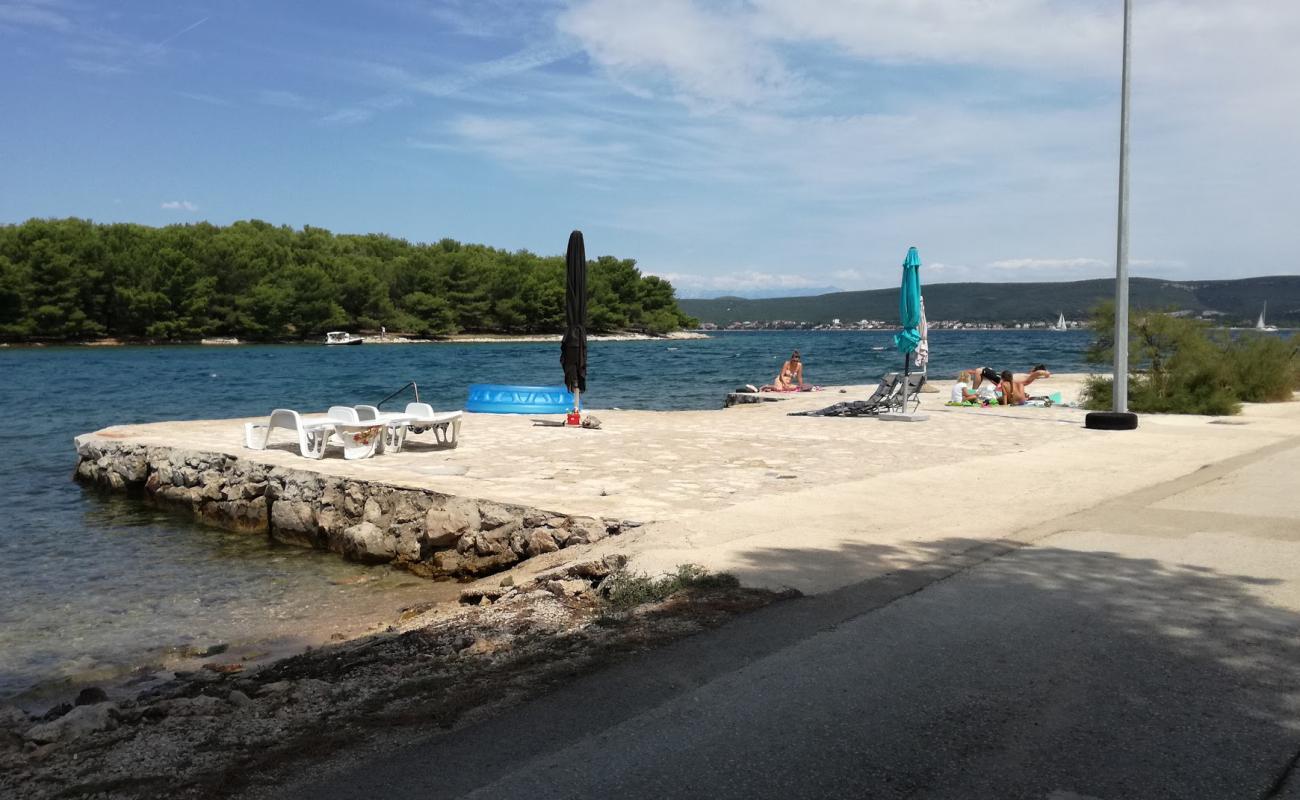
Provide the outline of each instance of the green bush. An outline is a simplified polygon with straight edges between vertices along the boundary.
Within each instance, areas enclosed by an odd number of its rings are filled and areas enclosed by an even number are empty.
[[[1213,332],[1205,322],[1168,313],[1138,312],[1130,316],[1129,349],[1131,371],[1128,394],[1129,408],[1135,412],[1222,415],[1239,414],[1241,402],[1264,402],[1290,399],[1300,373],[1295,339],[1285,340],[1269,335],[1244,332],[1239,337]],[[1101,364],[1113,362],[1114,305],[1099,307],[1092,323],[1097,334],[1088,354],[1090,361]],[[1087,381],[1081,399],[1085,408],[1104,409],[1111,406],[1112,380],[1095,376]]]
[[[603,585],[606,604],[614,610],[626,610],[647,603],[660,601],[683,589],[692,588],[709,589],[738,587],[739,582],[734,576],[724,573],[712,573],[699,565],[685,564],[678,566],[675,572],[652,578],[642,573],[622,571],[611,574]]]
[[[1229,343],[1227,351],[1231,358],[1234,371],[1233,383],[1241,400],[1248,402],[1277,402],[1291,399],[1293,391],[1300,389],[1300,359],[1297,355],[1300,343],[1294,335],[1288,339],[1264,334],[1247,333]]]

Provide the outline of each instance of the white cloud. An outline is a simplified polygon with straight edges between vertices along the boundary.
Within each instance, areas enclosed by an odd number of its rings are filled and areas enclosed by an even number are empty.
[[[587,0],[573,6],[556,21],[560,30],[581,42],[592,60],[616,78],[636,85],[644,78],[668,81],[685,99],[748,105],[792,94],[799,86],[782,61],[756,34],[752,15],[737,11],[734,5],[725,13],[706,11],[690,0],[660,0],[651,4],[638,0]]]
[[[649,270],[648,272],[672,283],[678,295],[682,297],[716,296],[720,294],[733,294],[739,296],[775,296],[805,294],[811,291],[831,291],[835,288],[804,275],[785,273],[773,273],[754,270],[741,270],[723,274],[711,275],[677,272],[660,272]]]
[[[521,170],[566,173],[592,178],[607,178],[628,174],[636,157],[632,144],[613,137],[608,138],[597,135],[605,126],[597,121],[578,118],[496,117],[467,114],[454,117],[441,129],[445,135],[432,140],[418,138],[408,143],[417,149],[452,150],[462,149],[481,153]]]
[[[235,105],[230,101],[220,97],[204,93],[184,91],[178,91],[174,93],[185,98],[210,105],[227,107]]]
[[[71,31],[74,27],[71,19],[52,4],[43,2],[0,2],[0,27],[11,26],[42,28],[63,33]]]
[[[1055,271],[1088,269],[1108,266],[1108,262],[1093,258],[1079,258],[1029,258],[1007,259],[991,262],[988,266],[994,269],[1015,271],[1032,270],[1051,270]]]
[[[319,107],[316,103],[294,92],[282,90],[261,90],[257,96],[257,101],[261,104],[274,107],[302,111],[311,111]]]
[[[321,123],[329,125],[353,125],[365,123],[374,117],[375,113],[374,109],[350,107],[338,110],[321,118]]]
[[[178,200],[176,201],[169,201],[161,203],[160,208],[165,210],[182,211],[190,213],[198,212],[199,208],[197,205],[187,200]]]
[[[472,64],[444,75],[432,76],[421,76],[403,67],[387,64],[368,63],[361,66],[371,75],[405,91],[437,97],[446,97],[462,93],[482,83],[528,72],[571,57],[581,51],[576,45],[549,42],[526,48],[498,59]]]

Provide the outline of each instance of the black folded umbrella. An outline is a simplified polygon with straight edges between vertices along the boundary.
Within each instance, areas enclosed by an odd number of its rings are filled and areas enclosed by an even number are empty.
[[[566,388],[575,393],[575,406],[580,406],[580,393],[586,390],[587,356],[587,293],[585,249],[582,232],[575,230],[570,235],[566,258],[566,289],[565,302],[566,326],[561,345],[561,362],[564,372]]]

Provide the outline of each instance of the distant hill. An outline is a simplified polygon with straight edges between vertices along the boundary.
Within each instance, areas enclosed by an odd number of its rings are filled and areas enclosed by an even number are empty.
[[[807,287],[795,289],[784,289],[778,288],[749,291],[744,295],[748,299],[763,299],[812,296],[842,292],[841,287],[829,286]],[[723,291],[707,291],[679,290],[677,293],[678,299],[714,299],[737,296]]]
[[[938,283],[923,286],[928,319],[999,323],[1054,321],[1061,312],[1070,320],[1085,320],[1099,303],[1113,297],[1113,280],[1102,279],[1071,282],[1033,283]],[[1174,281],[1145,278],[1130,279],[1130,299],[1134,308],[1218,312],[1224,325],[1253,325],[1267,300],[1269,323],[1284,327],[1300,327],[1300,276],[1277,276],[1215,281]],[[705,300],[679,300],[680,310],[705,322],[724,326],[732,322],[782,320],[825,324],[836,318],[846,323],[862,319],[891,320],[898,318],[898,289],[891,289],[839,292],[807,297],[752,299],[727,297]]]

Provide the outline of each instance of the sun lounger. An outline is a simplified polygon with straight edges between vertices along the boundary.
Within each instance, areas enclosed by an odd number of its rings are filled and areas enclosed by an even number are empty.
[[[865,400],[841,402],[820,410],[801,412],[792,412],[790,416],[846,416],[850,417],[877,416],[883,413],[905,411],[908,405],[912,405],[914,410],[920,405],[919,392],[925,381],[925,373],[916,373],[908,375],[905,383],[903,374],[891,372],[885,374],[872,394]]]
[[[359,405],[354,407],[361,420],[375,420],[387,423],[383,449],[398,453],[404,444],[407,432],[419,434],[432,430],[437,443],[451,447],[456,447],[463,411],[435,412],[430,404],[414,402],[408,404],[403,412],[384,412],[373,406]]]
[[[265,450],[270,443],[272,431],[276,429],[283,429],[296,432],[300,453],[303,457],[315,459],[323,458],[327,441],[334,432],[335,421],[329,419],[306,421],[298,412],[287,409],[274,409],[265,423],[246,423],[245,428],[245,446],[250,449]]]
[[[245,446],[250,449],[263,450],[268,448],[273,430],[280,429],[293,431],[297,437],[300,453],[304,458],[323,459],[327,444],[343,446],[345,459],[351,460],[367,458],[375,454],[382,439],[383,425],[361,422],[355,410],[345,407],[331,407],[325,418],[307,419],[297,412],[289,409],[274,409],[266,423],[245,423]]]
[[[388,425],[370,422],[334,422],[334,430],[344,449],[344,458],[350,460],[369,458],[382,450],[382,446]]]

